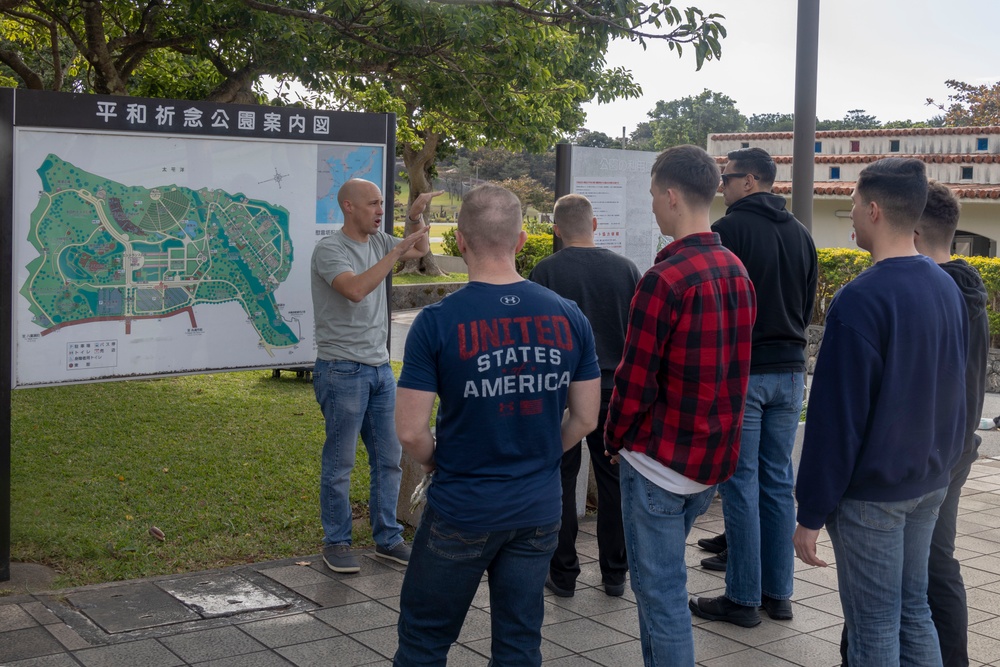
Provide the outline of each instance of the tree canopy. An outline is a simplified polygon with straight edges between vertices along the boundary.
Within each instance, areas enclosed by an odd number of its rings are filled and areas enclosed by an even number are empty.
[[[1000,125],[1000,83],[975,85],[956,80],[946,80],[945,85],[953,91],[949,96],[946,104],[938,103],[927,97],[927,104],[935,107],[944,112],[944,124],[948,126],[977,126]]]
[[[746,130],[747,120],[739,111],[734,100],[724,94],[706,89],[697,96],[690,96],[668,102],[658,101],[654,109],[648,113],[654,146],[658,149],[685,144],[705,146],[709,133],[738,132]]]

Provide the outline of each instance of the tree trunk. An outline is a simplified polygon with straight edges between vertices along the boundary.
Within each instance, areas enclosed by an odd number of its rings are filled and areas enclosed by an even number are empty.
[[[435,160],[437,147],[442,136],[426,130],[423,134],[424,144],[420,150],[416,150],[410,145],[403,145],[403,158],[409,180],[409,197],[406,207],[407,213],[410,206],[419,194],[433,190],[430,172]],[[406,261],[398,273],[405,274],[418,274],[430,276],[442,276],[448,274],[437,265],[430,248],[427,253],[419,259]],[[431,205],[425,211],[425,221],[429,222]]]

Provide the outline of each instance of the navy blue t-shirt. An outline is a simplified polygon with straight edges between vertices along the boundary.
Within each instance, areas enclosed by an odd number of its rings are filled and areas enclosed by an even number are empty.
[[[407,337],[400,387],[437,393],[440,399],[437,417],[434,482],[428,493],[428,504],[449,522],[468,530],[509,530],[555,523],[561,516],[560,462],[562,454],[560,425],[570,383],[600,378],[591,326],[575,304],[534,283],[525,281],[503,285],[474,282],[438,303],[424,308],[414,321]]]

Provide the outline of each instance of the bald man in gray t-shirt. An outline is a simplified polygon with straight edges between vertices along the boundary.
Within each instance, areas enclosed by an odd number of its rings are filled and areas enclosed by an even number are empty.
[[[322,454],[320,489],[321,519],[324,531],[323,559],[331,570],[344,573],[359,572],[361,563],[351,551],[352,516],[349,498],[351,472],[354,465],[357,440],[360,434],[368,452],[371,475],[369,510],[377,556],[407,565],[410,548],[403,542],[402,529],[395,516],[401,477],[400,461],[401,449],[394,428],[395,380],[390,367],[387,348],[388,318],[384,281],[397,262],[422,257],[428,250],[428,226],[423,225],[421,214],[437,192],[420,194],[412,205],[407,218],[407,237],[398,240],[381,230],[384,211],[381,190],[373,183],[360,179],[351,179],[338,191],[338,202],[344,214],[344,227],[315,245],[311,266],[311,281],[316,329],[317,355],[313,377],[314,390],[325,419],[326,437]]]

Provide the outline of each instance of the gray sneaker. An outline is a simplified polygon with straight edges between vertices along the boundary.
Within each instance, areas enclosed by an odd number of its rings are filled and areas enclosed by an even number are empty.
[[[406,542],[401,542],[390,550],[380,545],[376,545],[375,554],[378,557],[396,562],[403,565],[407,565],[409,561],[411,553],[411,548],[404,543]]]
[[[332,571],[340,573],[356,573],[360,571],[360,562],[357,556],[352,552],[350,545],[330,545],[324,547],[322,553],[324,562]]]

